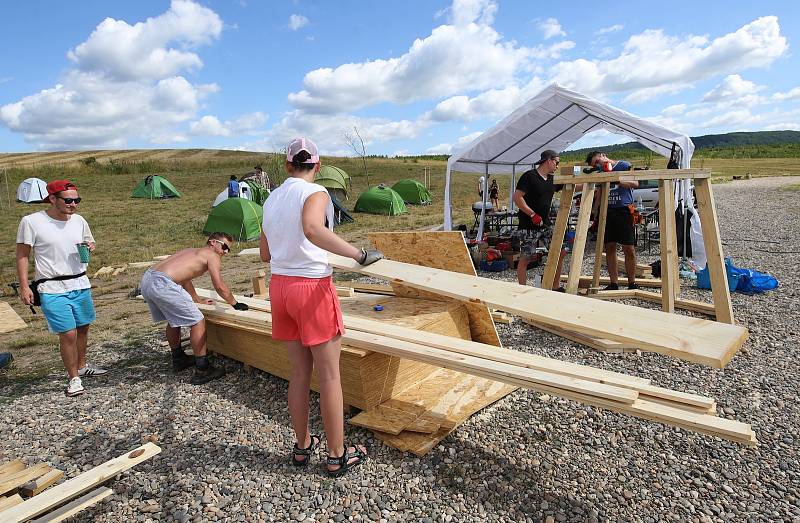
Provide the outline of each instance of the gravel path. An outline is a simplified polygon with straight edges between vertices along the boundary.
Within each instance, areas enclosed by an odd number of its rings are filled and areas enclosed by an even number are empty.
[[[506,346],[652,378],[654,384],[716,397],[720,414],[753,424],[761,445],[750,448],[527,391],[516,392],[471,418],[423,459],[385,447],[363,430],[348,426],[349,437],[370,446],[371,461],[344,478],[332,482],[322,473],[321,454],[310,470],[298,471],[287,465],[292,439],[286,403],[286,382],[259,372],[246,373],[240,364],[225,360],[230,373],[222,380],[196,388],[187,383],[188,374],[175,376],[168,370],[166,349],[159,347],[160,333],[127,334],[120,342],[90,347],[96,362],[113,368],[107,376],[85,380],[88,394],[68,401],[63,395],[64,379],[58,374],[26,382],[0,382],[0,392],[7,398],[0,413],[0,459],[23,457],[29,462],[46,461],[72,476],[149,440],[161,445],[164,452],[112,481],[114,495],[97,508],[81,513],[80,521],[466,521],[752,521],[800,521],[798,376],[799,255],[762,252],[800,250],[800,212],[795,193],[779,189],[797,179],[754,179],[714,186],[726,251],[737,265],[775,274],[782,284],[776,291],[756,296],[733,294],[734,315],[752,334],[744,349],[725,370],[715,370],[652,354],[603,355],[516,322],[498,329]],[[684,296],[708,300],[708,292],[687,288]],[[322,429],[314,397],[312,426]],[[781,243],[747,243],[746,238]],[[514,279],[511,271],[498,277]]]

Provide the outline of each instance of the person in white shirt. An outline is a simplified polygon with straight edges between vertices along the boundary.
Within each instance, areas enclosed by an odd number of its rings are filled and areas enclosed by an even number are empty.
[[[364,266],[384,258],[379,251],[358,249],[333,233],[333,205],[326,189],[312,181],[321,164],[317,148],[309,139],[297,138],[288,145],[285,168],[289,176],[265,201],[260,249],[261,259],[270,263],[271,275],[269,289],[272,319],[272,338],[285,342],[292,366],[288,395],[289,408],[296,439],[292,454],[292,464],[305,467],[321,441],[320,435],[310,434],[308,423],[311,374],[315,370],[320,392],[320,407],[327,438],[328,455],[327,471],[330,476],[339,476],[368,459],[364,446],[346,446],[344,441],[343,397],[339,372],[339,359],[344,325],[338,297],[331,278],[332,270],[328,262],[327,251],[354,259]]]
[[[57,180],[47,184],[50,208],[23,217],[19,225],[16,242],[16,262],[21,298],[24,304],[32,306],[34,302],[34,286],[40,297],[42,311],[47,321],[50,331],[59,335],[61,357],[69,377],[66,396],[77,396],[84,392],[81,377],[105,374],[105,370],[87,363],[86,356],[89,326],[95,319],[95,314],[89,280],[85,273],[87,264],[82,261],[78,248],[87,248],[91,253],[95,248],[95,242],[88,224],[83,217],[75,213],[80,200],[76,186],[67,180]],[[31,284],[28,280],[29,259],[33,250],[36,280]]]

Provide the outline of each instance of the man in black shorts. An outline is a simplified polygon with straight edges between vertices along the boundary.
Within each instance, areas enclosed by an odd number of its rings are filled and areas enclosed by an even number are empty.
[[[618,290],[617,242],[622,245],[625,261],[625,267],[628,280],[628,288],[632,290],[639,288],[635,282],[636,257],[635,252],[635,232],[631,206],[634,202],[633,189],[639,186],[638,180],[617,183],[609,192],[608,207],[604,240],[604,247],[610,282],[603,290]],[[631,170],[631,164],[624,160],[614,161],[599,151],[593,151],[586,158],[588,165],[604,172]]]
[[[534,168],[524,173],[518,181],[514,194],[513,200],[518,209],[518,216],[519,224],[517,234],[519,238],[521,251],[517,269],[518,281],[520,285],[525,285],[527,280],[527,268],[530,258],[536,251],[537,247],[548,249],[552,238],[553,228],[549,218],[549,213],[554,192],[562,190],[562,185],[553,185],[553,175],[560,162],[559,154],[552,150],[546,150],[541,153],[540,160],[534,164]],[[564,292],[564,288],[559,286],[563,263],[566,250],[562,249],[557,266],[553,290]]]

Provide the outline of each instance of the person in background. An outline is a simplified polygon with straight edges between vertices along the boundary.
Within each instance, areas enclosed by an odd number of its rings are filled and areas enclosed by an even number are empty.
[[[624,254],[626,275],[628,280],[628,289],[638,289],[635,281],[636,263],[634,222],[631,207],[634,203],[633,190],[639,186],[639,181],[633,180],[613,184],[609,193],[604,242],[604,247],[610,282],[603,290],[619,290],[618,279],[617,244],[621,244]],[[630,162],[623,160],[614,161],[601,151],[593,151],[587,155],[586,161],[589,166],[603,172],[624,171],[629,171],[632,167]]]
[[[226,285],[221,274],[221,257],[229,252],[233,238],[225,232],[212,232],[204,247],[183,249],[148,269],[143,276],[140,285],[140,291],[149,308],[154,322],[167,321],[166,337],[171,349],[173,371],[178,372],[194,366],[196,371],[189,382],[196,385],[220,378],[225,374],[225,369],[211,365],[207,356],[205,317],[194,303],[212,304],[214,300],[204,300],[197,295],[192,280],[208,272],[216,292],[236,310],[248,310],[248,306],[237,301]],[[190,327],[190,342],[194,354],[194,358],[185,355],[181,346],[181,327]]]
[[[289,411],[296,438],[291,460],[294,466],[307,466],[322,438],[309,432],[309,393],[312,371],[316,373],[320,394],[320,406],[328,447],[327,472],[331,477],[339,476],[368,459],[364,446],[348,446],[344,440],[343,398],[339,368],[341,337],[344,332],[343,318],[337,294],[331,278],[332,270],[328,262],[328,252],[351,258],[362,265],[368,265],[384,258],[380,251],[359,249],[333,233],[333,205],[326,189],[313,182],[315,173],[321,168],[317,145],[303,137],[293,140],[287,147],[285,166],[288,177],[270,196],[264,204],[263,225],[260,246],[261,260],[270,263],[269,297],[272,308],[272,337],[285,343],[292,366],[288,394]]]
[[[240,186],[235,175],[231,175],[228,184],[228,198],[235,198],[239,197],[240,193]]]
[[[522,174],[517,183],[513,199],[518,209],[518,227],[517,234],[519,238],[521,251],[517,269],[518,281],[520,285],[526,285],[527,277],[527,267],[531,256],[536,253],[537,248],[549,249],[552,239],[553,229],[549,216],[554,193],[562,189],[563,185],[554,185],[553,176],[560,162],[559,154],[552,150],[546,150],[541,153],[540,160],[534,164],[534,168]],[[564,293],[565,288],[560,286],[560,277],[566,250],[562,248],[558,261],[553,290]]]
[[[69,398],[85,393],[81,378],[106,374],[106,370],[87,363],[86,358],[89,326],[96,318],[91,291],[91,284],[85,273],[88,264],[82,263],[78,245],[85,245],[91,253],[95,248],[95,242],[88,224],[76,211],[81,200],[76,185],[67,180],[56,180],[47,184],[49,208],[23,217],[19,225],[16,242],[16,265],[22,303],[29,306],[33,305],[34,299],[32,285],[40,295],[41,308],[51,332],[58,334],[61,358],[69,378],[65,393]],[[33,251],[35,271],[35,281],[31,285],[28,280],[29,260]]]
[[[498,184],[496,179],[492,179],[492,181],[489,190],[489,194],[493,209],[496,211],[499,210],[499,189]]]
[[[9,366],[13,361],[13,355],[9,352],[2,352],[4,353],[0,353],[0,370],[1,370]]]

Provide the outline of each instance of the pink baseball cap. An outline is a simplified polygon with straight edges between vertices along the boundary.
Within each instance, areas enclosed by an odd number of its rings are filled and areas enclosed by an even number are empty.
[[[294,158],[299,152],[304,150],[310,154],[311,158],[303,162],[306,164],[317,164],[320,160],[318,150],[316,145],[311,141],[304,137],[297,137],[288,144],[286,157],[288,162],[292,162]]]

